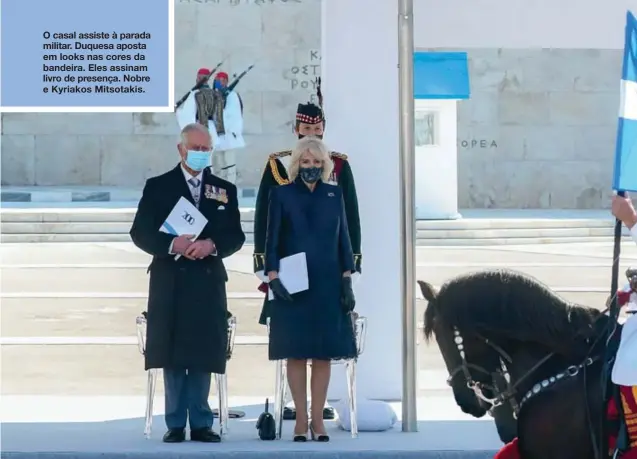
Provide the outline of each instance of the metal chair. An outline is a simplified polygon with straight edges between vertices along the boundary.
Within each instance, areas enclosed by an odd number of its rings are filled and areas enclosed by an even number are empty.
[[[350,413],[350,428],[352,438],[358,438],[358,432],[356,411],[356,365],[358,357],[364,352],[365,345],[367,318],[353,311],[350,315],[355,333],[357,352],[357,357],[350,359],[336,360],[331,363],[334,365],[345,364],[348,394],[348,401]],[[283,414],[286,395],[287,360],[277,360],[276,365],[275,394],[275,401],[274,414],[276,426],[276,436],[279,440],[282,434]],[[269,317],[267,323],[269,335]],[[312,366],[309,360],[307,365]]]
[[[219,412],[220,436],[226,436],[228,429],[229,409],[228,405],[227,374],[215,374],[215,380],[219,402]],[[147,371],[147,398],[144,435],[150,439],[152,428],[154,398],[155,394],[158,369],[151,369]],[[137,334],[139,351],[143,355],[145,354],[146,344],[146,335],[147,323],[146,312],[143,312],[136,320]],[[232,316],[228,318],[228,341],[226,353],[227,360],[231,359],[234,347],[236,328],[236,318]]]

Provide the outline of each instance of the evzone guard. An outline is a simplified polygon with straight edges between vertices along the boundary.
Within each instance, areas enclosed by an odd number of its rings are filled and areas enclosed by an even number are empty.
[[[235,150],[246,147],[243,135],[243,103],[234,89],[245,72],[228,87],[228,74],[220,71],[214,81],[212,88],[208,83],[216,70],[201,68],[197,73],[197,83],[182,103],[177,105],[176,112],[177,121],[181,129],[190,123],[199,123],[209,128],[213,141],[215,162],[217,155],[224,165],[217,168],[214,173],[233,183],[236,183],[236,173]]]
[[[254,222],[254,243],[253,266],[255,274],[263,281],[258,290],[264,292],[264,302],[259,323],[266,326],[269,315],[267,293],[267,277],[264,272],[264,256],[267,227],[269,195],[272,188],[289,183],[287,170],[284,164],[288,161],[292,150],[283,150],[269,155],[261,180],[257,195]],[[334,163],[334,170],[330,182],[340,186],[342,190],[352,247],[354,253],[357,275],[361,273],[362,262],[361,247],[361,230],[357,195],[352,170],[346,154],[331,152],[331,158]],[[312,103],[298,105],[294,130],[295,135],[300,139],[306,136],[315,136],[319,138],[323,138],[325,119],[322,108]],[[284,419],[295,419],[296,413],[293,408],[286,407],[284,411]],[[324,419],[334,419],[334,410],[327,406],[324,410]],[[319,103],[322,99],[319,88]]]

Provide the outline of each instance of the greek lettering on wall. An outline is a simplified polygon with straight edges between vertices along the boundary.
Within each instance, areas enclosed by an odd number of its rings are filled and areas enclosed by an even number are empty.
[[[310,50],[303,61],[299,62],[294,65],[286,72],[290,85],[290,90],[297,91],[304,90],[310,94],[310,102],[315,103],[319,103],[316,96],[317,86],[317,78],[321,76],[321,58],[320,51],[316,50]]]
[[[458,139],[458,148],[469,149],[473,149],[477,148],[482,149],[489,149],[498,148],[496,140],[492,139]]]

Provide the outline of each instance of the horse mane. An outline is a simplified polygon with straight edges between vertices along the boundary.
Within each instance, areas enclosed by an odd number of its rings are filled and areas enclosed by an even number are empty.
[[[437,293],[429,283],[417,281],[428,303],[424,316],[425,324],[424,333],[427,340],[431,338],[434,328],[434,320],[438,317],[446,323],[465,331],[491,332],[520,341],[526,341],[544,345],[554,348],[562,348],[566,345],[570,346],[590,336],[595,322],[602,313],[596,309],[572,303],[562,298],[540,281],[524,273],[506,269],[497,269],[469,273],[458,276],[445,283]]]

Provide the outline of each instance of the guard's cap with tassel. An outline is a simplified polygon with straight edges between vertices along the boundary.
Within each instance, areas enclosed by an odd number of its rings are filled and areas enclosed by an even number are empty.
[[[324,120],[323,110],[318,106],[310,102],[306,104],[299,104],[297,110],[296,117],[296,121],[309,124],[317,124],[323,122]]]

